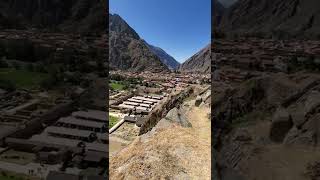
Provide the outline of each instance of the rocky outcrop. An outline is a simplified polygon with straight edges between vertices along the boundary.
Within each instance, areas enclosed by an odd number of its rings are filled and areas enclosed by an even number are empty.
[[[249,121],[254,121],[258,122],[262,120],[267,120],[271,121],[269,136],[271,140],[278,143],[291,144],[315,145],[319,145],[318,140],[320,136],[319,132],[320,126],[318,125],[320,104],[320,77],[315,74],[303,74],[299,73],[292,75],[286,75],[281,73],[268,76],[252,79],[240,85],[239,88],[229,89],[213,100],[214,109],[212,113],[213,119],[216,123],[216,128],[224,130],[235,126],[234,123],[245,123]]]
[[[176,123],[183,127],[191,127],[192,125],[187,119],[183,113],[182,113],[180,109],[176,108],[174,108],[170,110],[164,119],[169,121],[170,122]]]
[[[205,47],[205,48],[201,50],[183,63],[180,67],[179,70],[183,72],[188,72],[207,73],[211,73],[211,44],[210,44]]]
[[[241,84],[235,88],[228,88],[213,99],[213,106],[215,107],[213,112],[214,118],[219,126],[220,123],[226,125],[236,119],[254,111],[258,111],[268,113],[274,113],[279,106],[285,106],[285,108],[289,107],[288,103],[294,107],[294,102],[300,102],[298,100],[301,96],[317,86],[319,78],[317,75],[306,75],[298,74],[289,76],[283,73],[278,73],[271,75],[263,76],[251,79]],[[299,79],[302,75],[303,79]]]
[[[170,110],[176,107],[178,107],[182,104],[184,99],[190,95],[193,91],[193,89],[192,88],[188,88],[183,91],[169,96],[170,97],[167,97],[166,101],[161,103],[158,107],[153,110],[145,119],[140,129],[140,135],[144,134],[148,132],[154,127],[156,126],[159,121],[165,117]]]
[[[282,109],[279,109],[275,114],[272,120],[272,122],[270,132],[270,139],[276,142],[282,142],[286,135],[292,127],[293,125],[291,118],[289,114],[286,110]]]

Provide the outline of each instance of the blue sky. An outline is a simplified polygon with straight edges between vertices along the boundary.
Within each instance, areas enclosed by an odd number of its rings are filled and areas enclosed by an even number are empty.
[[[157,46],[163,49],[178,61],[183,62],[210,43],[211,39],[211,0],[109,0],[109,12],[118,14],[138,33],[141,38],[145,40],[150,44]]]

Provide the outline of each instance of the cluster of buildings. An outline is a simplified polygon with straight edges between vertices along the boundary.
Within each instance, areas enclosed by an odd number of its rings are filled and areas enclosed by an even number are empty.
[[[146,115],[150,113],[164,97],[165,96],[150,96],[146,95],[144,96],[135,96],[128,99],[122,102],[118,107],[121,109],[128,110],[133,112],[136,114],[141,114]]]
[[[222,80],[232,82],[240,82],[251,77],[258,76],[262,73],[275,72],[289,72],[289,64],[292,59],[295,58],[299,61],[303,61],[310,57],[314,57],[314,61],[320,61],[319,57],[320,49],[320,42],[316,41],[310,41],[288,40],[285,41],[257,39],[246,39],[245,41],[233,40],[217,40],[213,48],[213,58],[212,69],[214,69],[213,78],[215,80]]]
[[[109,73],[112,74],[117,74],[125,77],[138,78],[142,78],[144,83],[156,84],[158,88],[150,88],[149,87],[150,91],[159,92],[167,92],[167,93],[176,88],[184,88],[188,86],[188,84],[199,84],[203,82],[208,83],[208,85],[211,81],[211,77],[210,74],[185,73],[156,73],[147,71],[141,72],[118,71],[113,71]],[[158,89],[158,91],[157,91],[153,89]]]
[[[76,176],[81,172],[87,169],[94,168],[96,172],[95,176],[101,178],[107,170],[105,165],[108,163],[108,117],[105,111],[87,109],[78,107],[73,99],[57,97],[53,99],[42,97],[27,91],[20,90],[12,92],[6,92],[0,93],[0,156],[11,158],[5,154],[10,151],[25,153],[33,154],[36,158],[27,162],[26,166],[22,168],[29,169],[31,173],[38,171],[28,164],[36,164],[42,174],[32,174],[32,176],[55,175],[63,168],[67,169],[72,166],[78,170],[66,173],[64,177],[71,173]],[[52,173],[52,168],[45,169],[49,166],[58,167]],[[69,154],[68,161],[65,157]],[[17,155],[18,159],[24,158]],[[3,163],[0,159],[0,164]],[[64,167],[64,164],[69,164]]]
[[[97,57],[104,60],[108,53],[104,50],[107,48],[107,35],[99,36],[91,36],[81,37],[80,35],[60,33],[54,33],[40,32],[36,30],[2,30],[0,33],[0,51],[5,50],[9,57],[16,55],[14,54],[19,48],[19,52],[16,56],[19,56],[17,60],[21,61],[25,61],[25,59],[29,58],[33,61],[41,61],[47,58],[54,58],[58,62],[62,62],[65,58],[70,56],[76,54],[78,60],[85,60],[89,68],[97,68],[98,66],[96,62],[90,58],[92,51],[96,51]],[[108,64],[106,61],[103,66],[107,66]]]
[[[29,139],[32,141],[45,142],[49,139],[51,139],[50,143],[57,145],[67,146],[71,148],[75,148],[79,146],[80,143],[84,144],[87,151],[94,151],[101,152],[101,158],[106,157],[108,150],[106,147],[107,141],[107,129],[108,129],[107,125],[108,121],[106,112],[94,110],[88,110],[86,111],[76,111],[71,114],[71,116],[63,117],[59,119],[51,126],[46,127],[42,133],[34,135]]]
[[[48,102],[44,101],[40,98],[35,98],[31,96],[28,92],[20,90],[22,91],[17,91],[0,94],[0,99],[1,97],[0,104],[1,109],[0,112],[0,145],[4,146],[6,138],[12,136],[16,136],[20,137],[27,136],[31,134],[39,129],[39,125],[33,125],[39,123],[50,123],[55,117],[55,113],[63,113],[68,110],[68,102],[61,102],[57,101],[53,103]]]

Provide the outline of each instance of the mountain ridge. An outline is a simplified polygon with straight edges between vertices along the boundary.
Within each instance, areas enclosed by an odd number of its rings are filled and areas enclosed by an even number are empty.
[[[149,48],[154,54],[158,56],[163,63],[168,66],[169,69],[174,70],[178,69],[180,65],[180,63],[174,58],[170,55],[164,50],[161,48],[150,44],[145,41],[145,42]]]
[[[161,61],[159,57],[154,54],[136,32],[130,25],[117,14],[109,14],[109,60],[110,68],[116,70],[142,71],[152,71],[154,72],[169,71],[166,65]]]
[[[211,42],[210,44],[206,46],[184,62],[179,68],[180,71],[182,72],[186,72],[205,73],[211,73]]]
[[[227,34],[238,34],[243,35],[243,34],[267,37],[274,37],[282,39],[287,38],[305,38],[312,39],[320,37],[320,1],[314,0],[289,0],[285,1],[281,0],[239,0],[229,8],[223,17],[219,29]]]

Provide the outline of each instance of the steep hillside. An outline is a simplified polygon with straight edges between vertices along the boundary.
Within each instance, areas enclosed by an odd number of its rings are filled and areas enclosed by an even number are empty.
[[[277,180],[307,180],[319,178],[319,174],[312,174],[320,170],[316,165],[319,163],[319,135],[320,81],[319,74],[315,74],[302,72],[292,74],[276,73],[251,79],[232,88],[221,82],[215,84],[213,104],[213,121],[217,139],[214,140],[214,146],[217,151],[217,161],[221,177],[237,174],[244,177],[244,179],[254,179],[269,180],[272,173],[272,179]]]
[[[211,44],[210,44],[205,47],[205,48],[201,50],[186,61],[180,66],[180,71],[185,72],[193,72],[206,73],[210,73],[211,71]]]
[[[234,33],[241,34],[248,34],[262,36],[269,36],[267,37],[275,36],[279,38],[296,37],[312,38],[319,37],[320,33],[320,1],[316,0],[265,0],[240,0],[230,7],[224,16],[220,28],[221,30],[228,34]]]
[[[154,128],[149,132],[140,136],[136,139],[127,147],[123,149],[110,158],[109,163],[109,169],[110,179],[137,179],[141,180],[158,179],[196,179],[209,180],[211,175],[211,122],[209,119],[210,105],[204,102],[199,107],[195,106],[195,101],[193,97],[192,100],[186,101],[178,108],[171,109],[164,118],[160,120]],[[202,97],[209,99],[211,94],[209,89]]]
[[[113,15],[109,14],[109,61],[111,69],[116,69],[136,71],[141,71],[145,70],[158,72],[161,71],[168,71],[168,69],[154,53],[150,51],[148,47],[135,31],[118,15]]]
[[[175,60],[171,55],[167,54],[164,50],[159,47],[154,46],[147,43],[146,43],[151,51],[160,58],[160,59],[169,69],[173,69],[174,70],[178,68],[180,64],[180,63]]]
[[[70,1],[56,0],[4,0],[0,2],[0,29],[28,29],[33,28],[50,30],[58,33],[59,31],[86,34],[100,34],[105,32],[105,12],[105,2],[100,0],[74,0]]]

